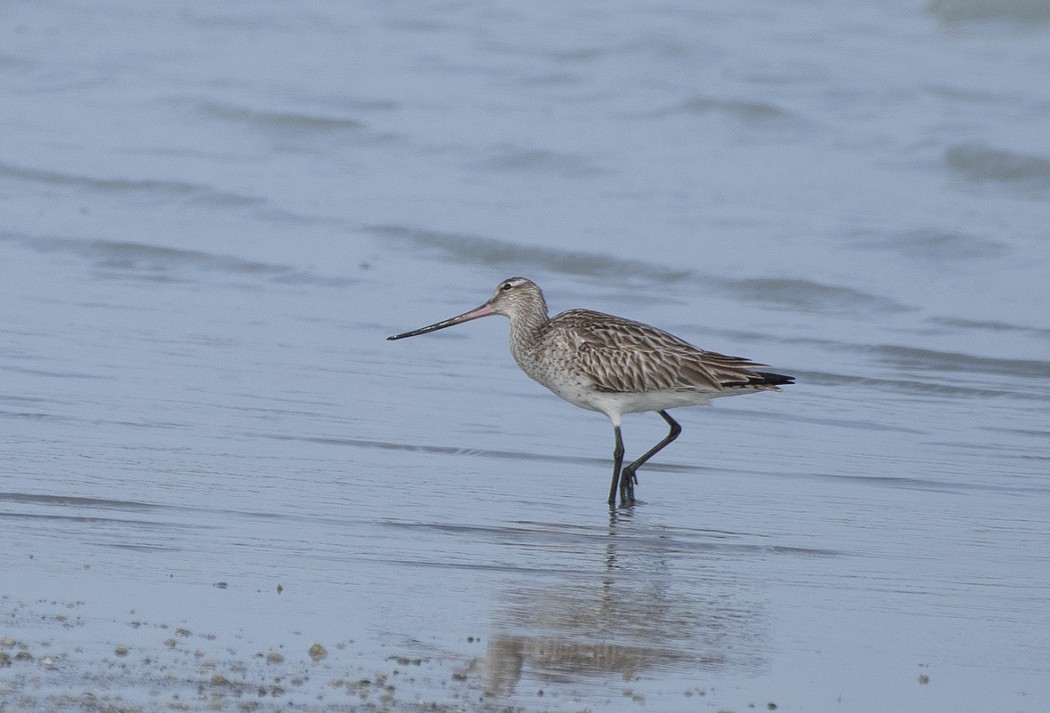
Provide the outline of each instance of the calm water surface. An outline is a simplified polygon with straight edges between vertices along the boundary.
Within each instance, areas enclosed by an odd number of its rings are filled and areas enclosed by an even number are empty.
[[[1045,2],[653,3],[174,3],[142,5],[119,1],[5,4],[0,17],[0,710],[340,710],[707,711],[1046,711],[1050,705],[1050,261],[1049,4]],[[497,318],[395,344],[383,338],[476,307],[504,276],[536,279],[555,311],[582,305],[658,324],[706,348],[751,357],[799,378],[789,389],[676,412],[685,433],[640,474],[639,506],[610,513],[605,504],[613,443],[608,421],[565,404],[522,375],[506,352],[506,322]],[[628,454],[639,454],[664,435],[663,421],[647,413],[624,421]]]

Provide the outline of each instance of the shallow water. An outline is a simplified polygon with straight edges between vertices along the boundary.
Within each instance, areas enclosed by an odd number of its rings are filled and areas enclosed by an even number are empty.
[[[1049,147],[1047,131],[1050,6],[1045,3],[704,4],[573,5],[333,3],[132,6],[118,1],[5,6],[0,33],[0,597],[0,709],[115,709],[498,710],[1045,710],[1050,702],[1050,482]],[[605,505],[613,442],[608,421],[565,404],[522,375],[506,352],[506,323],[495,318],[393,344],[384,338],[479,305],[501,278],[517,273],[537,280],[554,310],[585,306],[658,324],[706,348],[751,357],[799,378],[789,389],[677,412],[684,435],[640,472],[637,507],[610,512]],[[628,456],[661,439],[666,426],[652,413],[624,420]]]

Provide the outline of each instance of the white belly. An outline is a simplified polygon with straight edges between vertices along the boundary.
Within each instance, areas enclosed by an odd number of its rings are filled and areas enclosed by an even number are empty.
[[[664,410],[687,406],[703,405],[720,394],[704,393],[691,390],[675,390],[644,392],[604,392],[595,390],[592,384],[581,380],[564,381],[559,379],[558,383],[541,383],[560,397],[579,407],[603,413],[617,426],[620,422],[622,414]]]

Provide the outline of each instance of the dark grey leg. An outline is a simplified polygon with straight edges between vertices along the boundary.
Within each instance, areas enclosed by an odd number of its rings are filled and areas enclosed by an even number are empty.
[[[621,470],[624,454],[624,449],[620,427],[614,426],[615,439],[614,458],[614,466],[612,482],[608,503],[611,506],[615,506],[616,500],[616,496],[620,481],[621,475]]]
[[[677,438],[682,430],[680,425],[664,410],[658,412],[671,428],[667,436],[639,458],[624,468],[620,480],[620,494],[621,504],[634,501],[634,486],[637,482],[636,470],[657,453]]]

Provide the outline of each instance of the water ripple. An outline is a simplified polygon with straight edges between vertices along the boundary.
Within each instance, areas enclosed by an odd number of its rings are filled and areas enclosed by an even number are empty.
[[[792,113],[778,105],[762,101],[718,98],[713,96],[696,96],[654,113],[653,116],[680,114],[699,116],[715,113],[724,114],[732,118],[751,123],[763,124],[770,122],[779,122],[797,119]]]
[[[247,107],[215,102],[206,102],[201,105],[204,112],[217,118],[238,123],[256,126],[267,129],[324,132],[356,131],[365,127],[363,123],[352,118],[326,116],[300,111],[257,110]]]
[[[1050,22],[1050,4],[1044,0],[999,0],[993,3],[986,0],[931,0],[926,8],[930,13],[944,22],[954,22],[996,20],[1012,22]]]
[[[524,172],[544,174],[549,173],[568,178],[589,176],[606,172],[595,159],[580,153],[531,149],[521,149],[513,147],[501,147],[487,157],[469,164],[469,166],[483,170]]]
[[[900,345],[881,345],[869,347],[870,351],[889,363],[904,368],[927,372],[962,372],[976,374],[992,374],[1013,376],[1023,380],[1037,381],[1050,378],[1050,361],[1037,359],[1020,359],[978,356],[967,353],[940,351]]]
[[[871,294],[853,288],[826,284],[800,278],[746,278],[737,280],[724,280],[725,288],[737,297],[778,307],[825,312],[844,312],[855,311],[902,312],[910,308],[890,298]]]
[[[491,238],[433,231],[394,225],[372,225],[364,230],[385,238],[406,242],[416,247],[433,251],[442,257],[453,261],[503,267],[509,270],[529,268],[555,273],[594,277],[604,277],[666,285],[688,282],[726,293],[738,299],[778,306],[832,313],[864,311],[901,312],[910,308],[890,298],[867,293],[853,288],[825,284],[804,279],[770,278],[733,279],[674,268],[653,262],[612,257],[605,254],[521,245]]]
[[[211,205],[238,207],[267,205],[265,200],[232,192],[217,190],[207,185],[176,180],[152,179],[109,178],[67,173],[53,170],[20,166],[0,161],[0,176],[54,186],[66,186],[99,192],[123,194],[142,194],[169,199],[181,199]]]
[[[353,279],[322,276],[283,265],[243,259],[235,256],[192,250],[121,241],[79,239],[29,235],[0,232],[0,241],[13,242],[43,253],[61,253],[74,254],[91,261],[101,268],[154,280],[171,281],[184,275],[187,271],[212,272],[234,275],[260,276],[276,282],[298,284],[311,284],[329,287],[344,287],[357,282]]]
[[[1010,248],[1002,242],[959,232],[953,232],[935,229],[915,229],[896,234],[868,234],[856,236],[860,239],[859,248],[892,251],[910,258],[938,262],[984,259],[1000,257],[1010,252]]]
[[[597,277],[642,278],[664,284],[676,283],[690,276],[690,271],[671,269],[655,263],[611,257],[605,255],[576,251],[518,245],[497,239],[417,229],[393,225],[375,225],[364,228],[369,232],[382,237],[409,243],[418,248],[429,249],[457,262],[468,259],[477,264],[515,269],[529,267],[557,273]]]
[[[975,183],[995,183],[1033,189],[1041,191],[1050,189],[1050,159],[1045,157],[992,148],[980,143],[969,143],[952,146],[945,151],[945,163],[951,170]]]

